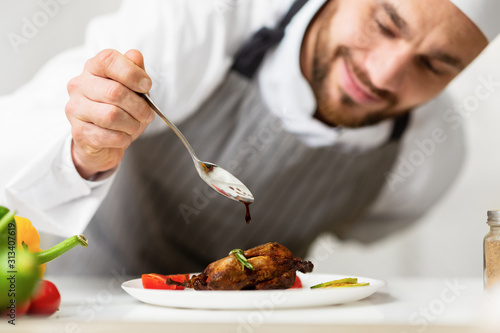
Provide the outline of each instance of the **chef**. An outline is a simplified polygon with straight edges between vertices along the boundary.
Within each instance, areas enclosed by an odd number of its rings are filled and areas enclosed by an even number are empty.
[[[34,130],[21,138],[15,152],[11,150],[2,181],[3,201],[31,219],[40,230],[64,236],[84,232],[92,246],[62,258],[51,267],[79,274],[110,274],[114,269],[135,275],[146,272],[194,272],[235,248],[247,248],[270,241],[282,243],[298,256],[303,256],[318,234],[332,233],[341,238],[372,242],[411,223],[432,206],[454,181],[463,158],[463,142],[453,114],[443,114],[446,97],[438,94],[477,57],[500,30],[500,22],[490,16],[500,11],[500,3],[493,0],[273,0],[232,1],[176,0],[140,2],[127,0],[117,14],[95,20],[89,27],[86,45],[57,56],[24,88],[0,101],[0,108],[14,119],[31,119]],[[149,93],[158,106],[179,126],[201,159],[219,164],[241,179],[255,195],[250,226],[244,223],[244,207],[213,192],[199,178],[182,143],[135,92]],[[484,84],[499,85],[487,77]]]

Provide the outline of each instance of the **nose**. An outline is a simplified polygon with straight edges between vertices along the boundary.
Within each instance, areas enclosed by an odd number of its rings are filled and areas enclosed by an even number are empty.
[[[365,60],[365,66],[372,83],[376,88],[394,93],[401,87],[409,70],[412,57],[412,53],[409,47],[402,45],[394,45],[385,44],[381,45],[378,45],[376,49],[369,51]]]

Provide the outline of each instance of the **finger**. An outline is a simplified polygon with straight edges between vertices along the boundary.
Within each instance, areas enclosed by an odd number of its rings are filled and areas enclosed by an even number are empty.
[[[88,61],[85,66],[85,70],[94,75],[111,79],[120,83],[132,90],[138,92],[146,93],[151,89],[152,83],[151,79],[145,71],[143,67],[137,65],[130,59],[115,50],[106,49],[100,52],[93,58]],[[138,57],[133,51],[132,54],[135,61]]]
[[[100,103],[107,104],[117,107],[127,112],[128,114],[139,122],[148,124],[154,120],[154,113],[144,99],[130,89],[115,81],[108,79],[86,74],[71,80],[68,86],[68,90],[81,94],[90,100]]]
[[[128,113],[119,107],[109,104],[92,101],[82,96],[73,96],[67,104],[67,109],[70,114],[70,116],[84,122],[92,123],[102,128],[108,129],[116,131],[120,131],[132,136],[141,129],[141,123],[134,118]]]
[[[133,49],[131,49],[124,54],[125,57],[129,59],[138,66],[143,69],[145,69],[144,58],[141,52],[137,50]]]
[[[146,129],[148,125],[148,124],[141,123],[139,129],[135,132],[132,135],[132,141],[135,141]]]
[[[89,147],[96,151],[103,149],[109,149],[113,148],[118,149],[126,149],[132,142],[132,137],[124,132],[120,131],[116,131],[100,127],[92,123],[82,121],[74,117],[67,118],[72,125],[72,136],[75,143],[81,147]]]

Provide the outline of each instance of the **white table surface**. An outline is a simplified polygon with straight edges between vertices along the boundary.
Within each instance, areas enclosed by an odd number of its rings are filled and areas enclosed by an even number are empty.
[[[422,332],[500,332],[485,325],[485,313],[491,312],[492,304],[484,297],[481,279],[445,278],[397,278],[386,281],[386,285],[378,292],[363,300],[347,304],[323,307],[290,309],[237,310],[201,310],[170,308],[149,305],[136,300],[123,291],[120,286],[124,279],[118,276],[104,279],[80,278],[46,277],[56,284],[62,296],[62,302],[59,312],[48,318],[21,317],[16,319],[16,326],[7,324],[7,318],[3,318],[0,327],[0,332],[49,332],[53,333],[66,332],[135,332],[143,330],[177,332],[297,332],[301,331],[322,332],[395,332],[399,333]],[[497,313],[500,318],[500,307]]]

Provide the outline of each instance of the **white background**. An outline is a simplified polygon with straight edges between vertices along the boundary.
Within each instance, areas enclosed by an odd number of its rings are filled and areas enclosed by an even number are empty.
[[[466,118],[467,145],[469,149],[466,164],[459,179],[448,194],[412,228],[392,236],[376,244],[365,246],[354,243],[341,243],[328,236],[322,237],[313,248],[310,255],[316,265],[316,271],[388,278],[395,276],[422,276],[455,277],[465,276],[478,277],[482,275],[482,239],[488,230],[485,222],[487,210],[500,208],[500,89],[498,86],[492,97],[481,102],[481,107]],[[63,50],[82,43],[86,25],[93,16],[111,12],[118,8],[120,0],[65,0],[58,10],[28,43],[20,45],[17,53],[7,38],[9,33],[21,34],[24,17],[30,19],[42,10],[38,1],[29,0],[19,1],[3,1],[0,16],[0,95],[11,93],[34,75],[39,67],[54,55]],[[492,74],[494,82],[500,82],[500,39],[496,39],[482,56],[455,81],[449,89],[460,103],[467,96],[472,96],[481,76],[485,78]]]

